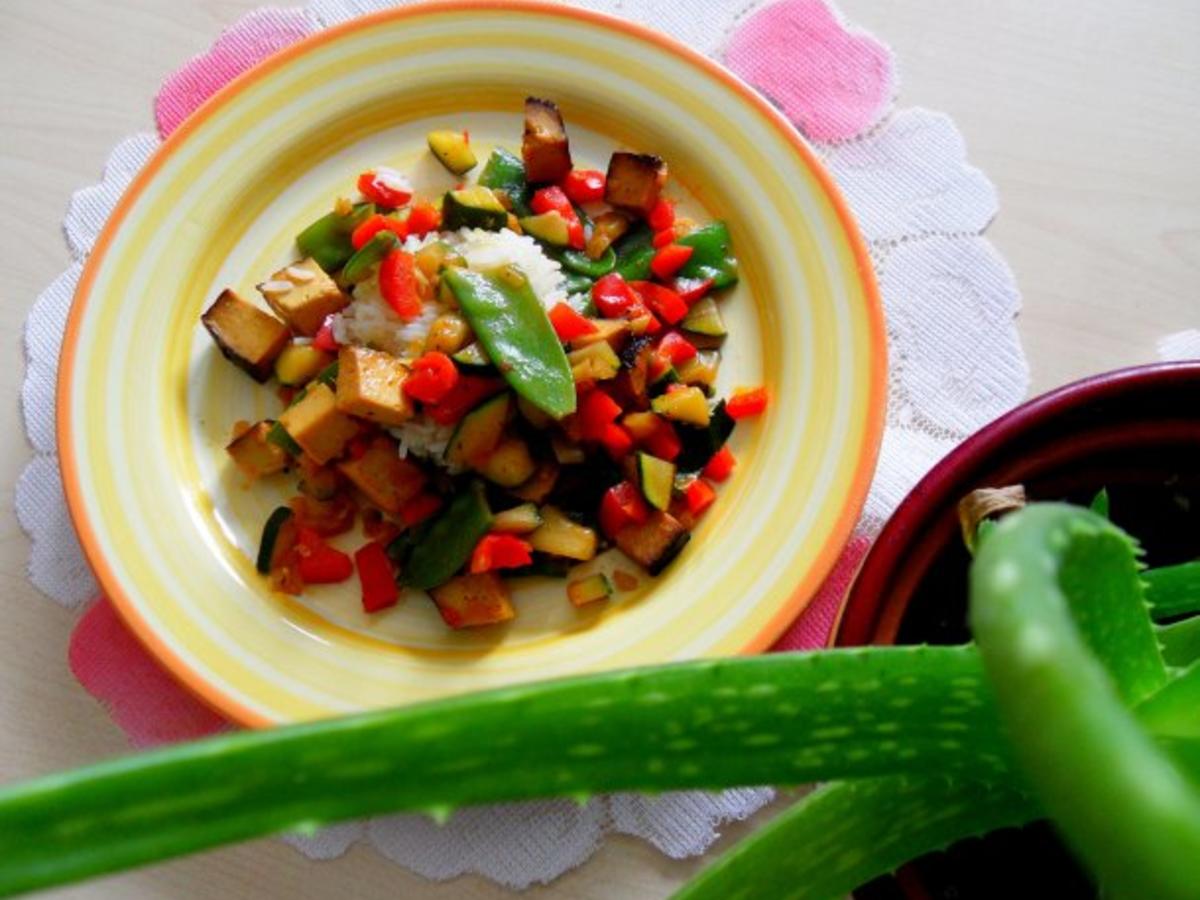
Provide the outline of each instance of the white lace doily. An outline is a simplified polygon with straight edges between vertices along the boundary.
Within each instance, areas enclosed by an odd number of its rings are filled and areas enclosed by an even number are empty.
[[[877,267],[887,316],[891,364],[888,418],[878,470],[855,540],[863,547],[916,481],[957,442],[1024,398],[1029,374],[1014,325],[1020,299],[1010,270],[981,235],[997,212],[996,192],[985,176],[968,164],[962,139],[949,117],[918,108],[891,113],[856,139],[816,147],[857,214]],[[570,802],[529,803],[458,811],[445,826],[411,814],[327,828],[315,837],[287,839],[311,858],[334,858],[357,840],[366,840],[391,859],[430,878],[442,879],[473,871],[515,889],[550,880],[589,858],[609,831],[639,836],[674,858],[700,854],[715,840],[720,823],[748,816],[772,800],[770,789],[745,789],[714,794],[686,792],[652,798],[624,795],[597,798],[582,807]],[[36,587],[66,606],[78,606],[98,593],[70,525],[59,479],[53,428],[55,374],[65,320],[83,260],[125,186],[159,143],[154,135],[140,134],[125,140],[112,152],[101,183],[76,193],[63,226],[74,263],[37,299],[26,325],[27,376],[22,395],[26,428],[36,455],[17,484],[16,512],[33,540],[29,574]],[[582,5],[613,12],[660,28],[691,46],[718,55],[731,30],[751,9],[747,2],[652,2],[648,0],[587,0]],[[307,14],[320,28],[393,3],[384,0],[313,0]],[[839,589],[854,569],[849,565],[829,590]]]

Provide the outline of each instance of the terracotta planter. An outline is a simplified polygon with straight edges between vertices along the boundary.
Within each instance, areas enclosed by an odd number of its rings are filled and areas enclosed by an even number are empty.
[[[834,641],[840,646],[901,643],[951,644],[967,641],[965,584],[969,557],[962,544],[956,510],[958,500],[975,488],[1022,483],[1031,498],[1087,503],[1101,487],[1109,489],[1113,521],[1141,539],[1151,566],[1200,558],[1200,530],[1195,523],[1200,510],[1200,361],[1139,367],[1108,373],[1068,385],[1031,401],[985,427],[941,461],[904,500],[870,552],[847,601]],[[1095,891],[1043,823],[966,842],[907,866],[895,879],[880,879],[855,894],[863,900],[885,898],[1095,897]]]

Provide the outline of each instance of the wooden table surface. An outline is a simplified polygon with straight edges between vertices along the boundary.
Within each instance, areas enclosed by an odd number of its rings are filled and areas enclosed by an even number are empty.
[[[922,105],[952,114],[966,136],[971,160],[997,182],[1001,212],[990,236],[1015,270],[1024,298],[1020,327],[1037,392],[1096,371],[1153,360],[1158,336],[1200,324],[1200,8],[1193,0],[1132,4],[1114,0],[1069,0],[1040,4],[1008,0],[841,0],[847,16],[891,43],[899,56],[902,105]],[[123,751],[122,736],[66,669],[66,645],[75,616],[39,595],[26,581],[27,542],[12,513],[12,489],[30,454],[19,422],[22,323],[34,298],[68,263],[59,228],[71,192],[96,180],[111,146],[130,132],[151,129],[150,103],[160,80],[190,55],[204,50],[221,28],[264,0],[0,0],[0,228],[11,235],[0,247],[0,334],[15,363],[0,373],[0,429],[11,436],[0,445],[0,589],[4,625],[0,630],[0,780],[51,772]],[[508,893],[476,877],[432,885],[360,847],[337,862],[311,863],[270,839],[52,893],[62,898],[293,898],[493,898]],[[532,898],[664,897],[699,865],[669,860],[638,840],[611,838],[590,862],[547,887],[526,892]],[[754,821],[729,828],[718,848],[747,833]]]

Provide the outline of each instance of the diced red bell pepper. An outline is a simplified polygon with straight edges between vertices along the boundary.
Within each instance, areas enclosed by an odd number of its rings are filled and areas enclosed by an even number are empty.
[[[675,278],[671,286],[684,302],[690,307],[697,301],[707,294],[713,283],[712,278]]]
[[[607,318],[624,318],[631,308],[638,302],[629,285],[619,273],[612,272],[597,279],[592,288],[592,299],[601,315]]]
[[[673,203],[665,198],[659,198],[649,215],[647,220],[651,229],[656,232],[660,232],[673,226],[675,222],[675,208]]]
[[[658,249],[651,261],[650,266],[652,273],[662,281],[666,281],[674,277],[684,266],[694,253],[693,247],[676,243],[670,243]]]
[[[409,375],[403,382],[403,390],[406,395],[423,403],[436,404],[448,395],[459,379],[459,373],[453,362],[446,354],[436,351],[432,351],[424,354],[413,363]]]
[[[682,451],[682,444],[677,432],[672,423],[661,418],[656,428],[644,442],[646,450],[652,455],[670,462],[675,460]]]
[[[443,501],[439,495],[430,493],[421,493],[401,507],[399,513],[401,519],[407,527],[414,527],[429,518],[441,508]]]
[[[704,476],[715,481],[722,482],[728,479],[736,465],[736,459],[726,444],[715,454],[711,457],[702,470]]]
[[[581,204],[603,200],[606,186],[606,174],[597,170],[586,170],[574,169],[565,176],[562,185],[564,192],[573,203]]]
[[[405,177],[398,172],[383,167],[362,173],[357,180],[357,189],[366,199],[381,206],[394,208],[403,206],[411,199],[412,190]]]
[[[568,242],[573,249],[582,249],[584,245],[584,229],[572,204],[564,190],[556,185],[551,185],[535,192],[530,201],[530,207],[536,215],[552,211],[558,212],[568,223]]]
[[[381,295],[391,308],[403,319],[407,321],[413,319],[421,313],[422,303],[417,286],[414,255],[395,248],[384,259],[380,266],[378,280]]]
[[[697,353],[696,347],[676,331],[668,331],[660,340],[658,346],[658,353],[670,361],[672,365],[678,365],[696,357]]]
[[[397,604],[399,593],[393,572],[392,565],[384,547],[380,542],[371,541],[354,553],[354,561],[357,569],[362,592],[362,602],[364,610],[369,613],[384,609]]]
[[[297,569],[304,582],[308,584],[339,583],[350,577],[354,569],[353,562],[350,556],[329,546],[315,530],[301,526],[298,530],[297,546],[295,552],[298,560]]]
[[[376,213],[364,221],[352,232],[351,239],[352,246],[356,249],[360,249],[377,234],[383,231],[389,231],[396,235],[399,240],[403,241],[408,235],[407,221]]]
[[[689,512],[694,516],[699,516],[713,503],[716,497],[716,493],[713,487],[701,478],[696,478],[688,484],[683,493]]]
[[[759,414],[765,410],[768,402],[768,394],[765,386],[755,388],[742,388],[736,389],[726,403],[725,411],[732,419],[739,419]]]
[[[488,534],[480,539],[472,552],[469,568],[470,573],[478,574],[498,569],[517,568],[528,565],[532,562],[532,544],[512,534]]]
[[[614,538],[619,531],[627,525],[644,523],[649,518],[649,509],[636,486],[631,482],[626,480],[610,488],[603,496],[599,511],[599,520],[602,531],[610,538]]]
[[[549,319],[556,333],[561,341],[566,342],[587,334],[591,334],[597,331],[596,325],[564,302],[559,302],[549,312]]]
[[[413,206],[406,221],[408,233],[417,236],[422,236],[430,232],[436,231],[441,227],[442,215],[439,208],[428,202],[421,202]]]
[[[668,324],[676,324],[684,318],[688,311],[687,305],[676,292],[665,286],[645,281],[631,282],[630,286],[641,299],[651,312]]]
[[[486,377],[474,375],[460,374],[454,386],[439,402],[425,406],[425,413],[437,423],[447,425],[456,423],[470,410],[483,400],[502,390],[506,384],[503,379],[496,377]]]
[[[603,390],[595,389],[584,394],[579,400],[578,413],[580,431],[584,440],[603,441],[609,426],[613,424],[622,413],[622,407]]]
[[[317,349],[328,352],[335,352],[339,349],[340,345],[333,336],[332,326],[333,314],[326,316],[313,339],[313,346]]]
[[[625,456],[633,449],[634,443],[633,437],[625,427],[614,422],[607,426],[601,439],[602,444],[613,459],[618,460]]]
[[[654,233],[651,243],[655,249],[659,249],[668,245],[674,242],[677,236],[674,227],[669,227]]]

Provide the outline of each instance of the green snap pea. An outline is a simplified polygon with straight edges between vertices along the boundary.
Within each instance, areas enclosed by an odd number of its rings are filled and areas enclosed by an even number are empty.
[[[738,280],[738,263],[731,251],[731,239],[725,222],[717,221],[693,231],[677,240],[679,244],[694,248],[691,257],[679,272],[678,277],[688,279],[712,279],[713,290],[734,285]]]
[[[395,234],[389,231],[380,231],[362,246],[346,263],[342,271],[341,280],[346,284],[355,284],[366,279],[372,272],[399,243]]]
[[[612,271],[616,265],[616,254],[611,245],[599,259],[593,260],[585,253],[575,250],[566,250],[561,255],[561,261],[564,268],[579,275],[592,279],[598,278]]]
[[[354,254],[355,250],[351,242],[351,235],[355,228],[376,212],[372,203],[356,204],[347,216],[336,212],[328,213],[307,226],[296,238],[296,244],[302,255],[313,258],[322,269],[331,273],[343,267]]]
[[[423,531],[410,550],[401,572],[401,580],[409,586],[426,590],[446,582],[466,564],[476,543],[487,533],[492,521],[492,515],[487,503],[482,485],[475,481],[468,490],[459,491],[444,510]]]

